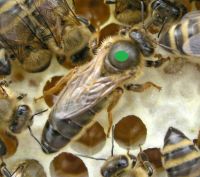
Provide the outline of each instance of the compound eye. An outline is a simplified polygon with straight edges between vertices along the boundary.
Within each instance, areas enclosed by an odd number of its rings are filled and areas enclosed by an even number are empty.
[[[122,70],[126,70],[132,68],[136,66],[140,63],[140,53],[137,47],[134,43],[127,41],[118,41],[112,46],[108,54],[108,59],[112,66],[113,66],[118,69]]]

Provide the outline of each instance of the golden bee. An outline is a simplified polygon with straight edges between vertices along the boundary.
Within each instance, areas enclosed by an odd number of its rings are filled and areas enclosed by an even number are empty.
[[[8,69],[10,64],[8,61],[17,58],[22,65],[23,68],[29,72],[40,72],[47,68],[50,64],[51,59],[53,55],[57,56],[59,60],[63,62],[67,61],[71,67],[79,63],[82,63],[90,55],[89,51],[88,42],[92,32],[94,32],[94,29],[86,19],[82,17],[78,17],[74,14],[66,0],[55,0],[57,1],[39,0],[28,1],[24,0],[9,0],[7,1],[3,1],[0,5],[0,48],[7,49],[3,60],[7,61],[3,63]],[[2,71],[2,74],[6,74],[10,73],[7,68],[7,71]]]
[[[128,25],[133,25],[138,23],[142,21],[143,19],[141,18],[146,18],[147,14],[147,1],[145,0],[146,1],[137,0],[133,1],[129,0],[106,0],[106,4],[115,4],[115,6],[114,15],[117,20],[123,24]]]
[[[200,31],[200,11],[193,11],[188,13],[184,16],[183,17],[180,22],[173,25],[170,28],[167,32],[163,33],[162,34],[159,40],[159,44],[166,50],[174,54],[187,57],[191,56],[199,58],[200,54],[200,48],[199,44],[200,36],[199,29]]]
[[[146,154],[141,150],[140,151],[137,158],[134,156],[129,154],[125,155],[118,155],[109,157],[103,165],[101,169],[101,173],[103,177],[149,177],[153,175],[153,168],[150,163]]]
[[[135,82],[141,74],[146,62],[148,66],[160,66],[164,61],[154,62],[156,61],[145,61],[143,57],[150,55],[153,51],[147,39],[142,37],[142,35],[133,35],[140,33],[136,31],[132,31],[124,36],[117,35],[106,39],[98,49],[97,53],[89,63],[72,70],[53,87],[47,91],[45,91],[43,96],[52,95],[61,89],[62,89],[53,106],[49,115],[49,118],[43,130],[42,139],[42,145],[49,151],[45,153],[52,153],[57,151],[73,140],[79,137],[82,130],[93,123],[94,118],[97,113],[102,110],[105,105],[107,107],[109,127],[108,128],[107,134],[108,136],[112,123],[112,111],[119,100],[123,92],[123,86],[128,90],[140,92],[150,87],[154,87],[160,90],[160,87],[151,82],[147,82],[143,84],[124,84],[132,78]]]
[[[170,127],[167,132],[165,136],[163,149],[162,150],[162,158],[163,166],[166,170],[168,174],[169,177],[179,177],[177,176],[186,177],[186,176],[199,177],[200,175],[200,152],[190,139],[183,134],[184,133],[175,128],[171,127]]]
[[[41,177],[46,177],[46,174],[43,167],[42,166],[37,160],[29,159],[28,159],[18,164],[18,166],[14,172],[12,173],[9,171],[6,165],[2,160],[2,162],[0,166],[0,170],[3,177],[11,177],[15,176],[20,177],[36,177],[34,176]]]

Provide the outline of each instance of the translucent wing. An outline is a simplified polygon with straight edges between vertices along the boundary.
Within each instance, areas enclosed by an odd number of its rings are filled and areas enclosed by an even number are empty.
[[[119,79],[118,77],[114,78],[111,76],[102,77],[101,72],[103,64],[103,59],[105,56],[107,52],[104,51],[97,55],[97,57],[92,60],[89,64],[83,67],[80,67],[79,69],[75,75],[67,84],[65,88],[61,93],[57,101],[54,106],[53,113],[57,117],[61,119],[65,119],[74,116],[78,115],[88,109],[91,108],[103,98],[114,90],[118,85],[124,79],[123,77]]]
[[[198,34],[197,34],[191,37],[184,43],[183,47],[183,51],[187,54],[193,56],[200,57],[200,33]]]

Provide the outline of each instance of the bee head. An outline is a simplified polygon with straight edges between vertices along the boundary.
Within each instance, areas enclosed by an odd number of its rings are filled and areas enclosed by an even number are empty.
[[[127,40],[120,40],[116,42],[111,46],[111,47],[105,60],[105,65],[106,69],[110,72],[114,71],[117,72],[123,71],[137,67],[140,63],[141,59],[140,52],[136,44],[132,42]]]
[[[32,120],[30,120],[31,116],[31,108],[30,110],[29,106],[25,105],[22,105],[18,106],[13,115],[12,121],[9,127],[12,132],[15,133],[21,133],[22,130],[31,124],[32,124]]]
[[[125,172],[126,168],[129,167],[129,158],[128,160],[127,156],[123,155],[118,155],[120,156],[114,156],[109,158],[104,164],[101,169],[101,173],[103,177],[111,177],[122,173]]]

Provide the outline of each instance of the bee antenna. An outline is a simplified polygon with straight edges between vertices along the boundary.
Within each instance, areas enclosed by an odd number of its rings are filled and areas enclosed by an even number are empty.
[[[11,177],[13,177],[17,172],[17,171],[21,170],[20,171],[24,169],[24,166],[23,165],[19,165],[12,174]]]
[[[112,143],[111,154],[112,158],[114,154],[114,128],[115,126],[113,124],[112,129]]]
[[[144,20],[144,2],[145,1],[141,0],[141,15],[143,28],[145,29]]]
[[[29,126],[28,125],[28,129],[30,133],[30,134],[34,139],[40,146],[41,148],[45,150],[45,152],[49,152],[48,151],[41,143],[35,136],[32,131],[31,127]]]
[[[165,25],[167,21],[167,17],[165,17],[164,21],[158,34],[158,38],[159,38],[161,33],[164,28]]]
[[[36,113],[31,116],[31,120],[33,120],[35,116],[36,116],[45,112],[49,110],[47,109],[40,111]]]
[[[82,157],[95,160],[99,160],[106,161],[106,159],[104,158],[97,158],[85,155],[80,154],[76,154],[74,155]]]

